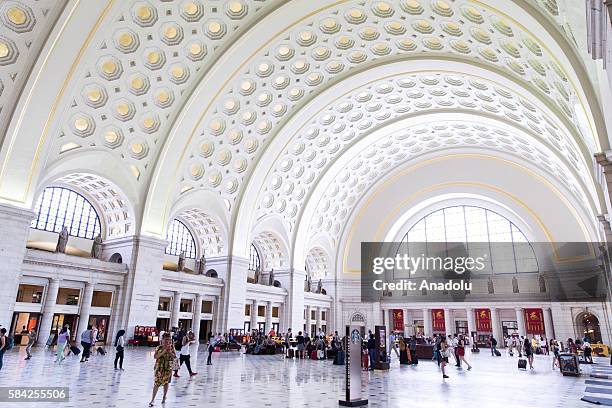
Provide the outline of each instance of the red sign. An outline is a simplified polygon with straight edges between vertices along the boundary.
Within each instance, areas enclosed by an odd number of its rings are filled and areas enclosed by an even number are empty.
[[[404,319],[403,310],[401,309],[394,309],[392,310],[393,318],[393,330],[403,332],[404,330]]]
[[[543,314],[542,309],[536,308],[538,309],[524,309],[525,316],[526,332],[528,334],[542,334],[545,332]]]
[[[440,332],[444,333],[445,331],[445,321],[444,310],[442,309],[432,309],[432,326],[433,332]]]
[[[492,332],[491,313],[489,309],[475,309],[476,321],[476,330],[479,332]]]

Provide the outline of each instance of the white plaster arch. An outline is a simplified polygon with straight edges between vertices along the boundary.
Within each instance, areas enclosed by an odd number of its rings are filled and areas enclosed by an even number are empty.
[[[533,239],[537,242],[558,242],[582,241],[591,242],[598,240],[598,231],[590,224],[585,226],[580,213],[558,199],[559,193],[554,186],[535,174],[525,171],[524,163],[520,166],[508,160],[487,155],[477,155],[465,154],[427,155],[398,168],[376,183],[356,205],[344,227],[338,247],[337,269],[346,272],[355,272],[360,269],[355,259],[359,258],[358,242],[382,240],[399,216],[422,201],[444,194],[461,194],[484,195],[510,208],[532,227]],[[386,214],[382,220],[374,214]],[[401,194],[397,187],[402,186]]]
[[[362,139],[336,160],[320,179],[307,198],[307,202],[302,211],[295,236],[295,267],[299,268],[303,261],[302,254],[309,234],[306,229],[312,222],[318,204],[323,202],[324,193],[337,179],[343,186],[348,181],[340,177],[341,169],[346,168],[358,157],[357,151],[366,151],[373,143],[382,138],[380,134],[393,135],[424,123],[437,123],[442,124],[446,120],[459,120],[461,116],[448,113],[440,113],[420,116],[417,121],[413,118],[388,125]],[[535,174],[539,174],[550,180],[554,184],[556,189],[564,192],[563,200],[569,200],[570,207],[579,209],[580,216],[578,217],[582,223],[590,223],[598,212],[599,203],[583,204],[567,190],[568,180],[576,175],[560,178],[538,167],[524,159],[520,161],[520,156],[513,155],[508,152],[504,153],[498,152],[491,147],[483,151],[488,154],[493,154],[514,162],[518,162]],[[498,121],[474,115],[473,121],[484,125],[507,126]],[[410,158],[412,163],[428,155],[421,152],[421,157],[416,156],[399,157],[400,163]],[[515,127],[507,127],[509,134],[521,134],[520,130]],[[447,151],[451,153],[461,152],[460,147],[450,147]],[[474,147],[466,146],[463,151],[474,151]],[[377,183],[381,178],[380,173],[371,183]],[[332,217],[338,218],[334,213],[324,209]],[[445,154],[443,150],[433,154],[437,156]],[[348,170],[349,175],[356,173],[356,170]],[[387,171],[391,171],[396,166],[392,164]],[[336,240],[335,245],[339,245]]]
[[[114,238],[132,235],[136,234],[139,228],[141,208],[142,203],[136,193],[135,187],[125,168],[121,166],[109,165],[103,169],[94,167],[91,163],[113,163],[114,158],[103,151],[90,151],[86,154],[70,154],[63,160],[55,163],[46,169],[45,176],[39,180],[39,184],[35,191],[37,198],[45,187],[61,184],[73,188],[87,196],[99,210],[105,228],[106,238]]]
[[[189,226],[194,233],[198,248],[198,254],[201,255],[203,247],[206,251],[206,256],[218,256],[227,255],[228,247],[228,227],[227,210],[220,197],[209,191],[201,190],[197,190],[184,195],[174,204],[171,214],[170,223],[173,219],[178,218]],[[163,231],[164,236],[166,235],[167,227]]]
[[[283,155],[289,150],[292,137],[297,134],[305,127],[306,119],[325,113],[325,106],[337,100],[338,96],[346,93],[347,84],[341,82],[321,94],[287,122],[281,133],[274,138],[260,160],[260,165],[254,170],[240,202],[253,202],[254,198],[264,193],[260,185],[269,183],[269,178],[272,173],[272,165],[264,167],[262,163],[278,163]],[[445,69],[456,73],[469,72],[477,78],[488,77],[507,89],[521,89],[519,85],[511,79],[472,65],[457,61],[443,61]],[[405,65],[401,63],[390,63],[376,67],[364,72],[356,74],[350,78],[350,84],[355,87],[353,92],[358,93],[361,85],[373,82],[371,78],[386,78],[405,71]],[[240,206],[236,221],[236,229],[235,250],[240,252],[247,243],[244,239],[247,234],[249,221],[255,217],[252,206]],[[600,201],[594,205],[600,205],[603,199],[601,193],[595,186],[592,173],[591,159],[586,146],[577,144],[576,148],[581,152],[583,162],[581,174],[590,173],[582,188],[587,191],[589,196],[595,196],[590,200]],[[436,68],[442,61],[434,59],[428,60],[413,60],[410,65],[414,72],[427,71],[436,72]],[[552,118],[557,117],[554,112],[548,109],[547,105],[541,102],[537,94],[533,94],[524,89],[523,96]],[[483,115],[484,119],[473,112],[462,111],[462,115],[469,114],[477,121],[490,121],[490,111]],[[562,133],[571,134],[579,138],[571,128],[566,126],[562,123],[558,123]],[[536,135],[528,125],[524,128],[532,134],[531,138]],[[415,113],[407,113],[404,118],[414,118]],[[379,128],[375,126],[364,133],[374,132]],[[393,130],[400,130],[401,126],[394,126]],[[380,126],[389,126],[384,120]],[[314,185],[321,182],[321,175]],[[583,178],[576,173],[575,178]],[[432,116],[431,121],[439,120]],[[447,110],[437,109],[443,112]],[[298,208],[299,212],[303,210]]]
[[[293,10],[281,8],[277,14],[273,13],[268,17],[267,26],[276,26],[274,23],[276,18],[280,19],[279,15],[282,14],[282,18],[286,21],[292,21],[292,16],[295,14],[291,12],[298,9],[305,10],[305,8],[301,8],[293,4]],[[155,229],[155,223],[154,219],[159,218],[164,219],[166,211],[162,208],[155,208],[151,207],[151,211],[147,211],[146,218],[147,216],[147,224],[150,220],[152,226],[151,230]],[[199,115],[193,114],[192,118],[196,123],[196,127],[190,128],[188,125],[181,134],[184,135],[183,140],[193,137],[196,131],[196,128],[203,119],[203,114]],[[257,33],[263,35],[254,35],[258,38],[261,38],[260,42],[254,40],[251,49],[255,48],[259,49],[266,44],[265,40],[271,37],[264,35],[265,29],[261,27],[257,27],[253,30],[253,34]],[[162,183],[155,179],[152,185],[153,189],[151,190],[150,197],[155,197],[157,193],[162,191],[154,191],[159,189],[167,183]],[[163,168],[172,169],[170,172],[158,171],[158,174],[163,175],[159,177],[165,177],[171,178],[171,172],[177,167],[171,164],[168,168],[166,164],[162,163],[159,168],[165,167]],[[556,40],[550,36],[550,34],[545,32],[545,29],[542,38],[547,44],[549,39],[551,46],[557,50],[560,48],[554,44]],[[248,245],[239,245],[234,252],[243,254],[246,252],[245,248],[248,248]],[[320,5],[320,3],[314,2],[310,2],[306,8],[309,10],[313,10],[313,14],[316,10],[316,6]],[[219,187],[224,188],[229,187],[229,191],[236,191],[234,179],[230,178],[230,186]],[[151,205],[157,205],[167,200],[150,199]],[[522,19],[523,15],[515,9],[513,12],[517,18],[514,19],[515,23],[517,19]],[[213,179],[211,180],[213,184],[218,184],[218,180],[217,173],[215,173]],[[529,24],[537,24],[537,19],[530,17]],[[208,94],[218,95],[218,93],[211,90]],[[220,81],[212,81],[219,83],[224,83],[220,76]],[[225,71],[223,74],[223,78],[227,78]],[[567,75],[575,76],[574,72]],[[559,58],[564,59],[563,55],[560,55]],[[242,67],[247,63],[246,62],[239,66]],[[250,55],[246,52],[241,55]],[[571,64],[567,64],[563,64],[571,67]],[[169,184],[171,184],[175,181],[170,181]],[[172,159],[176,164],[176,159]],[[217,127],[216,123],[214,127]],[[177,143],[180,145],[183,143]]]
[[[251,241],[257,248],[261,257],[263,271],[272,268],[281,268],[290,266],[290,247],[288,234],[283,224],[277,217],[272,216],[258,221],[251,233]]]

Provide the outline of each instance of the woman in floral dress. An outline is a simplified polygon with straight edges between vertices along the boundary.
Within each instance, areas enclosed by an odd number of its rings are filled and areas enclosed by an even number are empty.
[[[152,407],[157,393],[160,386],[163,386],[163,395],[162,404],[165,403],[166,398],[172,373],[173,362],[176,358],[175,350],[169,333],[164,333],[161,345],[158,346],[153,357],[156,359],[155,368],[155,376],[152,397],[148,407]]]

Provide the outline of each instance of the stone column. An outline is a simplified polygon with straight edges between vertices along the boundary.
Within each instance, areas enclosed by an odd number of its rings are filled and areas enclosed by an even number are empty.
[[[542,308],[543,312],[543,316],[545,329],[545,335],[547,342],[554,338],[555,336],[552,317],[551,311],[551,307],[546,307]]]
[[[92,300],[94,288],[94,284],[90,282],[87,282],[83,291],[80,306],[79,323],[77,332],[75,334],[77,340],[79,340],[81,333],[87,329],[89,319]]]
[[[468,324],[468,335],[471,339],[472,332],[476,332],[475,314],[473,313],[475,313],[473,308],[467,308],[466,311],[467,320]]]
[[[496,308],[491,308],[491,317],[492,331],[493,337],[497,340],[498,344],[498,348],[501,348],[505,346],[503,339],[501,337],[501,327],[499,319],[498,309]]]
[[[303,270],[289,269],[275,269],[275,279],[281,283],[281,287],[286,289],[288,293],[285,305],[284,312],[286,315],[287,328],[291,328],[295,336],[298,331],[302,331],[302,327],[304,323],[303,312],[304,314],[304,291],[305,273]]]
[[[219,328],[222,333],[229,332],[230,329],[242,329],[244,326],[244,313],[247,288],[247,279],[249,260],[245,258],[233,256],[227,259],[226,267],[217,269],[219,278],[223,279],[224,285],[220,301],[220,311],[219,315],[220,323]]]
[[[193,320],[192,325],[195,338],[199,340],[200,329],[200,325],[202,312],[202,294],[196,294],[193,315]]]
[[[444,308],[445,326],[445,331],[447,336],[455,333],[455,328],[453,322],[452,309]]]
[[[22,273],[22,266],[26,250],[26,243],[29,232],[30,224],[35,215],[31,211],[19,208],[6,204],[0,204],[0,223],[2,232],[0,235],[0,276],[2,280],[0,287],[0,324],[6,328],[10,328],[19,285]]]
[[[120,308],[122,317],[120,326],[125,329],[128,339],[133,336],[135,326],[156,326],[161,279],[163,273],[172,273],[163,269],[163,259],[167,244],[165,240],[146,236],[133,236],[111,240],[104,242],[102,258],[106,260],[116,253],[120,254],[128,272],[123,283],[124,290]]]
[[[266,307],[265,318],[265,328],[266,334],[269,333],[272,328],[272,302],[268,301],[265,306]]]
[[[517,323],[519,336],[526,336],[526,329],[524,316],[524,312],[523,308],[515,308]]]
[[[311,321],[311,306],[306,306],[306,316],[305,323],[306,327],[305,332],[311,334],[309,335],[312,335],[312,333],[310,333],[311,329],[312,322]]]
[[[403,309],[403,320],[404,318],[403,325],[402,334],[406,335],[410,333],[406,333],[406,326],[412,326],[413,324],[413,322],[411,322],[411,316],[408,315],[408,309]],[[416,333],[416,327],[414,327],[415,335]]]
[[[123,298],[123,286],[118,286],[113,292],[111,315],[109,325],[109,330],[110,336],[107,335],[106,344],[113,344],[115,334],[121,329],[126,329],[120,326],[121,322],[121,301]]]
[[[423,314],[424,332],[424,336],[432,336],[433,334],[432,321],[431,309],[427,308],[423,308],[425,309],[422,309]]]
[[[38,339],[38,343],[45,344],[50,334],[52,326],[56,303],[60,282],[60,280],[56,278],[51,278],[47,287],[45,298],[43,307]]]
[[[171,328],[176,327],[178,327],[179,322],[179,318],[181,299],[181,293],[177,291],[174,292],[173,301],[173,306],[171,316]]]
[[[258,307],[258,301],[253,299],[252,303],[250,320],[251,318],[251,331],[255,329],[257,329]]]

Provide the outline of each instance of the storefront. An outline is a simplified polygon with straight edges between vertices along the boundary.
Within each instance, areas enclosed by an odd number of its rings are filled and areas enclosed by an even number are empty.
[[[10,333],[14,334],[13,335],[14,339],[16,345],[23,345],[27,344],[28,340],[27,335],[30,330],[34,329],[38,333],[39,326],[41,313],[19,312],[15,312],[13,316]]]
[[[97,328],[98,332],[97,333],[97,337],[96,341],[105,343],[107,339],[107,333],[109,322],[110,316],[98,316],[90,315],[88,325],[90,325]]]
[[[71,339],[75,340],[77,335],[76,332],[78,325],[79,316],[76,314],[55,314],[53,318],[52,326],[51,331],[48,335],[52,334],[56,337],[57,333],[63,326],[68,325],[71,333]],[[57,339],[55,338],[53,342],[55,344]]]
[[[492,322],[491,313],[490,309],[475,309],[474,312],[475,313],[476,331],[475,341],[479,347],[485,347],[489,345],[489,339],[492,334]],[[501,339],[497,339],[499,343],[501,346]]]

